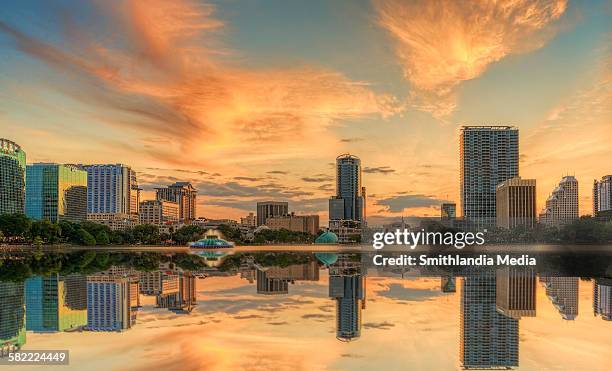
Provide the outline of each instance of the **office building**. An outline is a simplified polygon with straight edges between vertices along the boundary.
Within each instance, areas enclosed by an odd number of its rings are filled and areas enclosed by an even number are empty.
[[[593,191],[593,218],[603,214],[612,212],[612,175],[605,175],[600,181],[594,180]]]
[[[75,330],[87,325],[87,284],[86,276],[78,275],[61,276],[57,274],[52,274],[48,277],[37,276],[27,279],[25,283],[26,307],[26,330],[37,332],[53,332]]]
[[[117,276],[109,274],[98,274],[87,277],[87,326],[84,328],[91,331],[122,331],[130,328],[135,324],[137,311],[131,305],[131,291],[133,287],[130,282],[130,278],[125,276]]]
[[[26,343],[26,313],[24,291],[24,283],[4,282],[0,280],[0,358],[5,356],[10,352],[18,350]]]
[[[288,202],[267,201],[263,202],[257,202],[257,226],[265,225],[267,219],[273,217],[281,216],[289,214],[288,209]]]
[[[26,174],[27,181],[26,190],[26,215],[30,218],[37,220],[46,220],[56,223],[61,221],[82,222],[87,219],[87,172],[75,166],[49,163],[38,163],[31,165],[27,165]]]
[[[197,217],[197,190],[188,182],[177,182],[165,188],[156,188],[156,199],[169,201],[178,203],[179,208],[179,222],[186,224],[191,224]]]
[[[460,190],[462,214],[468,229],[481,229],[496,226],[496,188],[498,184],[519,175],[519,135],[518,128],[509,126],[465,126],[461,128],[460,141]]]
[[[564,320],[574,320],[578,313],[578,303],[579,281],[579,277],[567,277],[551,276],[549,277],[541,277],[540,280],[544,285],[547,297],[558,311]]]
[[[353,155],[348,154],[344,154],[336,157],[336,194],[329,199],[329,230],[337,235],[339,243],[351,243],[360,242],[365,219],[365,188],[362,184],[362,173],[361,162],[359,158]]]
[[[247,227],[254,228],[257,226],[257,219],[254,213],[249,213],[246,217],[242,217],[240,220],[240,224],[243,226]]]
[[[160,225],[178,223],[180,218],[179,211],[179,205],[175,202],[163,200],[148,200],[140,202],[139,215],[139,220],[140,224],[145,224]]]
[[[196,277],[190,272],[180,273],[179,282],[179,291],[175,293],[169,293],[158,295],[156,297],[156,306],[162,308],[166,308],[171,311],[182,314],[191,312],[197,303],[196,294]]]
[[[96,223],[109,227],[112,231],[123,230],[128,229],[138,225],[139,219],[138,215],[134,214],[127,214],[105,213],[97,213],[93,214],[87,214],[87,220]]]
[[[547,199],[545,207],[539,216],[540,223],[552,226],[559,226],[570,223],[579,218],[579,211],[578,182],[574,176],[564,176],[558,185]]]
[[[88,214],[112,214],[137,215],[140,194],[140,190],[137,183],[136,174],[130,167],[120,164],[105,164],[101,165],[81,165],[81,167],[87,171],[87,210]]]
[[[292,213],[288,215],[267,217],[265,225],[274,230],[284,229],[296,232],[308,233],[312,235],[317,235],[319,230],[319,215],[296,215]]]
[[[497,186],[496,193],[496,219],[498,228],[511,229],[518,227],[534,228],[537,216],[536,207],[536,179],[523,179],[516,177],[502,182]]]
[[[26,154],[19,145],[7,139],[0,138],[0,214],[11,213],[25,213],[26,175]]]
[[[331,275],[330,271],[329,282],[329,297],[336,300],[336,338],[341,341],[351,341],[360,338],[362,322],[362,311],[364,304],[365,296],[364,277],[358,273],[351,274]]]
[[[612,321],[612,279],[606,278],[598,278],[594,280],[593,289],[593,308],[595,316],[599,315],[603,319],[607,321]]]
[[[160,270],[161,271],[145,272],[140,272],[140,293],[146,295],[161,295],[179,293],[179,275],[173,273],[169,274]]]
[[[494,270],[488,269],[466,273],[460,291],[461,298],[460,305],[460,363],[463,368],[509,368],[518,366],[519,358],[519,321],[496,311],[496,274]]]
[[[534,270],[530,268],[514,267],[506,267],[497,269],[496,274],[496,310],[507,316],[518,320],[522,317],[534,317],[536,314],[536,275]]]

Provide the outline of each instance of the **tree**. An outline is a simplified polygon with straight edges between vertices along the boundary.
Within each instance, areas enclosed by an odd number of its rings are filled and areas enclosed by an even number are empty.
[[[196,225],[188,225],[180,228],[174,233],[172,237],[175,242],[180,245],[184,245],[189,242],[196,241],[201,238],[203,232],[202,228]]]
[[[25,238],[29,231],[32,224],[31,220],[24,214],[17,213],[15,214],[4,214],[0,215],[0,229],[6,237],[21,238]]]
[[[29,233],[30,237],[34,240],[37,236],[45,243],[57,243],[60,239],[61,233],[61,229],[58,225],[51,222],[47,220],[41,220],[39,221],[34,221],[31,225]]]
[[[110,242],[110,240],[108,235],[105,230],[100,230],[95,236],[96,243],[99,245],[108,245]]]
[[[89,232],[82,228],[77,230],[77,234],[79,237],[79,243],[86,246],[91,246],[96,245],[96,240]]]

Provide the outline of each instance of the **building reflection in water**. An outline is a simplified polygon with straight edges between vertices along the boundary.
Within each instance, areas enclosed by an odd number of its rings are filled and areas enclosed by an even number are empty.
[[[351,341],[361,337],[362,315],[362,311],[365,307],[365,277],[362,273],[362,265],[358,255],[354,254],[339,254],[336,262],[329,266],[329,297],[336,301],[336,339],[343,341]]]
[[[75,330],[84,327],[87,323],[87,283],[86,276],[78,274],[63,276],[56,273],[46,277],[38,276],[27,279],[25,283],[26,307],[26,330],[37,332],[51,332]]]
[[[579,277],[541,276],[540,281],[544,287],[548,298],[564,320],[574,320],[578,314],[578,301]]]
[[[460,315],[460,361],[463,368],[489,368],[512,367],[518,366],[519,338],[519,321],[503,314],[497,310],[496,297],[496,273],[493,268],[466,274],[461,288]]]
[[[5,356],[10,352],[21,348],[26,342],[26,312],[24,291],[24,283],[0,282],[0,356]]]
[[[595,316],[599,315],[603,319],[607,321],[612,321],[612,279],[606,278],[598,278],[600,279],[595,279],[593,289],[593,308]]]
[[[455,277],[451,274],[447,275],[441,276],[441,291],[444,293],[452,293],[456,292],[456,281]]]
[[[265,295],[279,295],[288,294],[289,290],[289,284],[299,281],[319,281],[319,267],[317,261],[313,260],[307,263],[290,265],[286,267],[273,266],[269,267],[264,267],[253,262],[253,267],[257,284],[257,293]],[[241,273],[241,276],[248,279],[249,273]]]
[[[530,268],[518,267],[503,267],[496,270],[496,309],[501,313],[512,318],[519,319],[522,317],[535,317],[536,313],[536,274],[534,270]]]

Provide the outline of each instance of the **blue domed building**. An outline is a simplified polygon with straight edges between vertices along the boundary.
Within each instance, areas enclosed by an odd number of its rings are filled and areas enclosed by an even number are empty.
[[[316,244],[337,244],[338,242],[338,238],[336,234],[332,232],[328,231],[326,231],[318,237],[316,238],[315,243]]]
[[[188,246],[191,248],[214,249],[215,248],[229,248],[234,247],[234,243],[215,237],[208,237],[192,243]]]

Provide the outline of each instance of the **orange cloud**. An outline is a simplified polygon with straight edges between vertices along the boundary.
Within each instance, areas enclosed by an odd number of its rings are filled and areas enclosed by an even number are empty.
[[[566,12],[567,0],[524,0],[490,1],[483,0],[463,1],[444,0],[430,1],[373,0],[379,23],[395,40],[395,52],[403,68],[405,77],[414,89],[410,102],[422,110],[431,112],[438,117],[450,114],[456,107],[455,87],[463,81],[473,79],[481,75],[489,65],[511,54],[524,53],[541,47],[557,32],[554,23]]]

